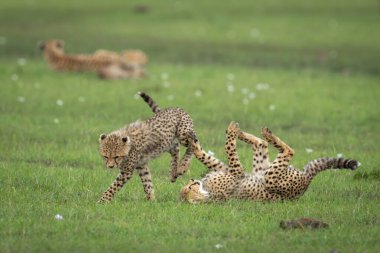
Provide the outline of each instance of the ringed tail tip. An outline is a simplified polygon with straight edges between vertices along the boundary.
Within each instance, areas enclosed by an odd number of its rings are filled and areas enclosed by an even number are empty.
[[[358,168],[359,166],[359,162],[355,160],[348,159],[346,162],[347,163],[347,167],[351,169],[352,170],[354,170]]]

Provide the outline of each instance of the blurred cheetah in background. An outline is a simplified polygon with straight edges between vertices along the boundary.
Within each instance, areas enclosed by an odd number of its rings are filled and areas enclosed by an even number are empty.
[[[126,60],[128,55],[136,53],[131,52],[123,56],[109,51],[104,50],[94,54],[65,54],[63,41],[57,40],[50,40],[41,44],[40,48],[43,52],[44,57],[50,68],[57,71],[68,72],[95,72],[100,77],[106,79],[125,79],[143,76],[145,75],[144,69],[140,63],[136,64],[134,61],[130,63]],[[142,58],[147,57],[144,54]]]

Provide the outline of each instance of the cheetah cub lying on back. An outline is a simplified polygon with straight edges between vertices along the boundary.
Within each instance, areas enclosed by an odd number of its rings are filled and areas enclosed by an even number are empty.
[[[192,156],[192,152],[188,145],[187,136],[195,134],[191,117],[183,110],[179,108],[172,108],[160,109],[154,101],[145,93],[138,93],[150,107],[155,114],[153,117],[145,121],[137,121],[127,125],[120,129],[108,134],[101,134],[99,139],[100,145],[99,151],[101,156],[103,157],[108,168],[118,167],[120,172],[116,179],[108,189],[103,194],[98,202],[109,202],[117,191],[121,189],[126,182],[131,178],[134,170],[137,170],[141,179],[148,200],[154,200],[154,191],[150,172],[147,165],[150,160],[159,156],[164,152],[169,152],[172,158],[171,163],[171,181],[174,182],[178,176],[182,175],[187,170]],[[185,154],[179,162],[179,143],[187,148]]]
[[[259,201],[268,200],[274,200],[297,199],[305,192],[314,176],[321,171],[328,169],[356,169],[358,165],[358,161],[341,158],[321,158],[311,161],[305,166],[304,171],[298,171],[288,164],[294,153],[292,149],[271,132],[268,128],[262,128],[262,135],[266,141],[244,132],[240,131],[238,124],[231,122],[228,128],[225,147],[229,163],[228,165],[223,164],[222,162],[206,153],[201,147],[195,137],[189,137],[189,141],[194,153],[198,160],[208,167],[211,171],[202,180],[192,180],[185,186],[181,189],[181,199],[193,203],[198,203],[210,201],[226,200],[232,198],[255,200]],[[253,160],[253,169],[252,173],[245,173],[238,156],[236,146],[237,138],[251,145],[254,153]],[[275,160],[270,164],[268,152],[268,143],[272,144],[279,152]]]

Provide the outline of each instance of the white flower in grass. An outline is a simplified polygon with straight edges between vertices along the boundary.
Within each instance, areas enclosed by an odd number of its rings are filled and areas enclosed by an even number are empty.
[[[165,72],[161,73],[161,79],[163,80],[167,80],[169,78],[169,74]]]
[[[256,94],[254,92],[250,92],[248,95],[248,98],[251,99],[251,100],[256,98]]]
[[[358,165],[356,166],[360,167],[362,165],[361,162],[358,161]]]
[[[337,156],[338,158],[342,158],[344,155],[342,153],[338,153]]]
[[[172,84],[168,81],[164,81],[163,84],[163,85],[165,88],[169,88],[171,85]]]
[[[250,91],[246,88],[242,88],[241,91],[242,94],[248,94],[249,92]]]
[[[201,97],[202,95],[202,91],[200,90],[196,90],[194,94],[196,97]]]
[[[262,90],[268,90],[270,86],[268,85],[270,84],[264,83],[259,83],[256,85],[256,89],[261,91]]]
[[[56,124],[59,124],[60,122],[58,118],[56,118],[52,121]]]
[[[338,57],[338,55],[337,51],[333,50],[329,52],[330,59],[331,58],[333,58],[334,59]]]
[[[215,153],[213,151],[209,150],[208,151],[207,153],[211,156],[214,156]]]
[[[27,65],[26,64],[26,59],[24,58],[20,58],[17,60],[17,64],[21,66]]]
[[[339,23],[338,24],[337,20],[333,19],[330,19],[328,22],[328,26],[329,28],[333,28],[333,29],[338,27]]]
[[[7,39],[6,38],[1,36],[0,39],[0,45],[6,45],[7,43]]]
[[[20,77],[16,74],[12,74],[11,79],[13,81],[17,81],[19,78]]]
[[[234,92],[235,88],[233,84],[231,83],[227,85],[227,91],[230,93]]]
[[[169,95],[168,94],[167,99],[170,101],[174,100],[174,95]]]
[[[236,33],[233,31],[229,31],[226,33],[226,37],[230,39],[234,39],[236,37]]]
[[[36,89],[40,89],[41,86],[39,82],[35,82],[34,85],[35,90]]]
[[[312,153],[313,151],[313,149],[309,148],[307,148],[305,149],[307,153]]]
[[[22,96],[20,96],[17,98],[18,102],[23,103],[25,102],[25,98]]]
[[[244,98],[242,102],[244,105],[248,105],[249,103],[249,99],[245,98]]]
[[[272,111],[274,111],[276,109],[275,104],[274,106],[273,104],[269,106],[269,110]]]
[[[78,101],[82,103],[85,102],[85,97],[81,96],[79,96],[78,99]]]
[[[235,79],[235,75],[232,73],[228,73],[227,76],[226,76],[228,80],[234,80]]]
[[[54,218],[56,218],[54,219],[59,221],[64,219],[62,215],[58,214],[56,214]]]
[[[260,32],[257,28],[252,28],[250,31],[250,35],[253,39],[254,38],[260,37],[261,33]]]
[[[222,244],[217,244],[213,246],[217,249],[219,249],[223,248],[223,245]]]
[[[56,101],[56,104],[59,106],[63,106],[64,104],[63,100],[59,99]]]

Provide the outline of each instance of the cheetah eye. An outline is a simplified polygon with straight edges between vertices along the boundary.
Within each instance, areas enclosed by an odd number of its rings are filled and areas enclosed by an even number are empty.
[[[120,156],[115,156],[114,159],[118,159],[119,157]]]
[[[108,157],[107,156],[103,156],[104,159],[108,159]]]

